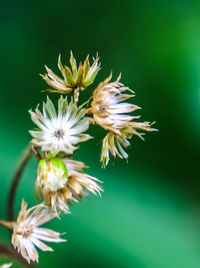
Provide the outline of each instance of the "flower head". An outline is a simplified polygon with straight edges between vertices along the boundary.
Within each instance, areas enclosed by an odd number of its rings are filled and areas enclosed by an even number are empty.
[[[101,157],[101,161],[103,162],[103,166],[107,165],[109,158],[109,153],[111,153],[114,157],[127,158],[128,154],[124,151],[123,147],[125,148],[130,145],[129,140],[133,135],[138,135],[141,139],[144,133],[140,133],[136,130],[154,131],[155,129],[151,128],[151,124],[148,122],[142,122],[142,123],[133,121],[134,119],[138,119],[141,116],[134,116],[126,114],[141,108],[137,106],[130,103],[122,102],[134,96],[133,91],[123,85],[120,81],[120,75],[115,82],[110,82],[112,75],[109,76],[104,82],[100,83],[98,87],[94,91],[93,96],[93,100],[91,104],[91,108],[87,109],[88,113],[92,113],[93,115],[94,122],[110,132],[103,138],[103,143]],[[123,93],[126,91],[132,92],[130,94]]]
[[[60,233],[53,231],[49,229],[38,227],[58,216],[56,212],[50,211],[47,207],[42,204],[38,205],[27,210],[27,204],[23,199],[21,206],[21,210],[18,215],[17,222],[13,224],[13,228],[12,243],[14,247],[18,249],[24,259],[25,258],[30,264],[30,261],[38,261],[38,253],[35,246],[39,248],[44,251],[53,251],[53,249],[46,245],[41,240],[49,242],[54,242],[56,243],[61,242],[65,242],[66,240],[60,238]]]
[[[81,198],[84,193],[84,190],[90,191],[95,195],[97,191],[100,195],[101,187],[96,183],[100,181],[98,179],[82,172],[86,166],[81,162],[67,159],[54,159],[46,160],[41,160],[39,166],[38,170],[38,174],[36,182],[36,192],[37,196],[42,195],[46,204],[53,210],[60,210],[65,213],[69,213],[68,204],[72,201],[78,202]],[[56,161],[56,165],[50,161]]]
[[[68,179],[68,172],[66,167],[63,162],[60,158],[52,157],[49,159],[41,159],[39,163],[38,171],[39,177],[38,179],[40,184],[42,184],[42,189],[43,187],[44,192],[55,191],[62,189],[66,183]]]
[[[141,108],[137,106],[129,103],[123,102],[123,101],[128,99],[134,96],[133,93],[129,88],[124,86],[123,84],[119,82],[120,76],[118,78],[116,82],[110,82],[112,75],[110,75],[104,82],[100,83],[94,91],[93,96],[93,100],[91,104],[90,112],[92,112],[94,121],[105,129],[113,132],[120,135],[120,129],[126,127],[128,122],[139,117],[137,116],[126,115],[123,113],[129,113]],[[132,94],[121,94],[126,91],[128,91]]]
[[[55,108],[51,100],[47,96],[47,102],[43,104],[43,114],[36,108],[35,112],[29,111],[31,115],[32,120],[38,127],[38,129],[30,132],[33,137],[32,144],[41,148],[43,152],[51,152],[55,157],[59,152],[63,152],[68,155],[72,155],[77,148],[77,144],[80,142],[86,141],[92,137],[87,134],[83,133],[88,129],[89,125],[89,119],[85,117],[85,109],[78,107],[72,100],[69,104],[66,97],[65,99],[61,96],[58,101],[58,112],[56,112]]]
[[[87,87],[91,84],[92,84],[96,77],[96,76],[100,69],[100,65],[98,63],[99,58],[94,59],[92,66],[90,66],[89,60],[89,56],[87,56],[87,57],[83,64],[81,63],[80,63],[78,68],[77,69],[77,64],[75,59],[73,56],[72,51],[71,53],[70,62],[71,68],[62,65],[61,58],[59,55],[58,62],[58,67],[61,73],[63,78],[61,78],[54,74],[51,69],[49,69],[46,65],[47,74],[43,75],[42,76],[45,81],[56,90],[47,90],[50,92],[68,93],[75,89],[79,88],[81,90],[85,89]]]

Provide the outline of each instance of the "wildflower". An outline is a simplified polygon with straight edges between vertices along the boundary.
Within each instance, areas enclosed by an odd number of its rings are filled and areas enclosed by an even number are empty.
[[[81,198],[84,193],[84,189],[88,190],[94,194],[99,193],[100,195],[101,187],[95,182],[101,182],[97,179],[87,174],[81,172],[86,166],[81,162],[76,161],[68,159],[57,159],[53,158],[51,159],[45,159],[41,160],[39,165],[37,178],[36,185],[36,192],[37,196],[42,195],[46,204],[54,210],[60,210],[65,213],[69,213],[68,204],[72,201],[78,202]],[[46,161],[42,163],[41,161]]]
[[[77,148],[77,144],[80,142],[86,141],[91,138],[91,136],[83,133],[88,129],[89,125],[89,119],[85,117],[85,110],[75,104],[72,99],[69,105],[67,99],[61,96],[58,101],[58,112],[56,112],[55,108],[51,100],[47,96],[47,102],[43,104],[43,114],[36,108],[35,112],[29,111],[31,115],[32,121],[37,125],[39,129],[30,132],[33,137],[32,141],[32,145],[41,147],[43,152],[51,152],[55,157],[59,152],[63,152],[67,155],[72,155]]]
[[[91,108],[87,110],[88,113],[92,113],[94,122],[109,131],[103,141],[101,160],[103,163],[103,165],[107,164],[109,160],[109,153],[111,153],[114,157],[127,158],[128,154],[124,151],[123,147],[127,148],[126,147],[130,145],[129,140],[134,134],[140,137],[144,134],[139,133],[137,130],[141,130],[152,131],[154,130],[149,122],[144,122],[142,123],[131,121],[138,118],[141,116],[132,116],[126,114],[141,108],[137,106],[130,103],[122,102],[134,96],[134,92],[119,82],[121,77],[120,75],[115,82],[110,82],[112,75],[110,75],[104,82],[100,83],[98,87],[94,91],[93,96],[93,100],[91,104]],[[130,94],[122,93],[126,91],[132,92]]]
[[[58,63],[58,67],[63,77],[64,78],[61,78],[54,74],[51,69],[49,69],[46,65],[47,74],[43,75],[42,76],[42,77],[47,83],[48,84],[54,88],[56,90],[47,90],[50,92],[58,92],[63,94],[68,93],[70,93],[73,89],[77,89],[82,90],[89,86],[95,80],[96,76],[100,69],[100,64],[98,64],[99,57],[95,58],[91,67],[89,61],[89,56],[87,56],[87,57],[83,64],[81,63],[80,63],[78,68],[77,69],[77,64],[75,59],[73,56],[72,51],[71,53],[70,62],[71,68],[62,65],[61,58],[59,54]]]
[[[46,228],[38,227],[58,216],[56,212],[48,210],[49,208],[42,204],[32,207],[27,210],[27,203],[22,199],[21,209],[16,222],[9,222],[1,221],[1,225],[2,224],[12,229],[13,229],[12,239],[12,243],[15,248],[21,253],[22,257],[26,259],[30,264],[30,261],[38,261],[38,253],[35,246],[39,248],[44,251],[53,251],[53,249],[46,245],[41,240],[49,242],[54,242],[56,243],[61,242],[65,242],[66,240],[60,238],[60,233],[51,230]]]

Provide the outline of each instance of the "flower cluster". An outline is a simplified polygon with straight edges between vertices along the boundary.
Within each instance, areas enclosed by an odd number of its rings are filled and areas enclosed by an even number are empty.
[[[46,67],[47,73],[41,77],[53,88],[45,91],[66,94],[73,94],[69,97],[64,97],[61,95],[58,100],[56,107],[48,96],[44,103],[41,111],[37,105],[36,111],[29,110],[32,121],[36,124],[36,129],[29,131],[32,137],[31,144],[33,152],[38,162],[37,176],[35,185],[37,199],[41,202],[39,205],[28,209],[26,202],[22,201],[21,209],[16,222],[10,222],[0,221],[0,223],[12,229],[13,230],[12,241],[13,245],[29,263],[32,261],[38,261],[38,254],[36,247],[44,251],[52,251],[52,249],[43,242],[64,242],[65,240],[60,238],[60,233],[39,226],[55,218],[59,218],[60,213],[70,214],[69,205],[75,202],[79,202],[81,198],[90,192],[96,195],[100,195],[103,190],[100,185],[103,182],[93,176],[87,174],[83,171],[87,166],[82,162],[74,159],[75,152],[79,147],[79,143],[85,142],[92,138],[87,132],[90,124],[96,124],[108,131],[102,142],[101,156],[100,160],[104,168],[108,163],[111,155],[115,158],[129,158],[125,150],[130,144],[130,140],[134,134],[142,139],[144,134],[139,131],[155,131],[150,122],[138,122],[139,116],[129,114],[141,108],[136,105],[126,102],[130,98],[134,97],[134,92],[120,82],[120,75],[116,81],[111,82],[112,75],[98,85],[94,91],[92,97],[85,103],[78,105],[80,91],[85,89],[93,83],[100,69],[99,58],[95,58],[91,67],[88,56],[82,65],[80,62],[78,69],[75,58],[71,52],[70,62],[71,68],[62,65],[60,55],[58,61],[58,66],[63,78],[61,78],[54,74],[50,68]],[[89,107],[85,107],[86,103]]]

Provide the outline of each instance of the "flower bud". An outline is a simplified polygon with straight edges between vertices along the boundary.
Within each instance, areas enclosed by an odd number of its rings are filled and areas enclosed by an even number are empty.
[[[54,192],[64,188],[65,185],[68,179],[68,172],[66,167],[61,159],[54,157],[53,157],[49,159],[44,159],[40,160],[38,170],[37,184],[40,186],[44,193],[45,192]]]

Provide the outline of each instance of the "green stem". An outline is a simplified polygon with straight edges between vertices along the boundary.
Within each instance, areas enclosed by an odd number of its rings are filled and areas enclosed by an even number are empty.
[[[26,166],[33,153],[32,152],[32,148],[30,143],[25,150],[20,161],[17,169],[14,175],[10,188],[8,197],[7,208],[7,217],[8,221],[14,221],[14,202],[17,188],[24,169]]]

